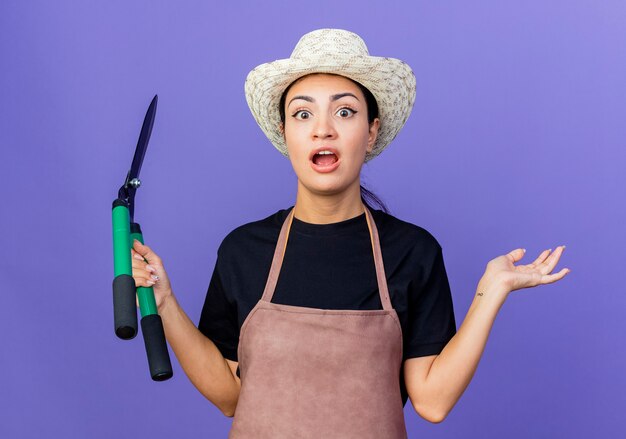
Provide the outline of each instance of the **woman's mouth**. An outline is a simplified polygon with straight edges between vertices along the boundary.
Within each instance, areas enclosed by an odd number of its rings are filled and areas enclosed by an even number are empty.
[[[322,152],[314,155],[311,161],[311,166],[316,172],[325,173],[331,172],[338,168],[339,164],[339,158],[335,154]]]

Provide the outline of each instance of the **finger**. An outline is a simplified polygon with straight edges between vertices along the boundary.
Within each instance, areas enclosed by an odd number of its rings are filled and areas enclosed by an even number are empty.
[[[137,240],[134,240],[133,247],[136,252],[148,261],[149,264],[156,265],[161,265],[161,260],[158,255],[152,251],[152,249],[146,245],[143,244]]]
[[[154,272],[156,270],[151,266],[150,266],[146,260],[140,254],[133,250],[132,251],[131,265],[134,273],[136,272],[141,273],[141,275],[145,277],[149,277],[150,273],[148,271]]]
[[[133,275],[136,287],[146,287],[146,288],[154,286],[157,281],[154,279],[149,275],[147,276]]]
[[[544,250],[530,265],[532,266],[536,266],[544,262],[547,257],[549,256],[552,249],[546,249],[548,250]]]
[[[159,276],[145,270],[135,269],[137,270],[133,270],[133,277],[135,280],[136,286],[146,286],[143,284],[150,281],[155,282],[159,279]],[[137,282],[141,282],[141,285],[139,283]]]
[[[131,258],[134,259],[142,261],[145,261],[145,259],[138,253],[132,248],[131,249]]]
[[[143,257],[141,261],[140,261],[137,259],[133,258],[131,261],[132,268],[135,269],[144,269],[145,271],[145,267],[149,264],[147,262],[143,261]]]
[[[509,260],[509,261],[513,263],[518,261],[521,260],[524,255],[526,250],[522,248],[519,248],[512,251],[505,255]]]
[[[546,275],[552,272],[559,260],[564,250],[565,246],[558,246],[539,268],[542,274]]]
[[[143,261],[136,260],[138,259],[133,259],[131,263],[132,269],[141,272],[149,272],[148,275],[151,274],[157,274],[157,269],[146,262],[142,260]]]
[[[159,279],[155,269],[145,263],[141,263],[137,261],[134,261],[133,266],[132,273],[135,283],[137,287],[141,286],[146,287],[153,286]]]
[[[562,268],[558,273],[550,274],[544,274],[541,278],[541,284],[546,284],[553,283],[561,279],[571,271],[567,268]]]

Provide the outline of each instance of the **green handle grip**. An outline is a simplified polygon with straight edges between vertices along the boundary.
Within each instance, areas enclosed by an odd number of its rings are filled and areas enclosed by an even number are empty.
[[[124,200],[118,199],[113,202],[112,216],[115,277],[113,283],[114,321],[114,329],[117,336],[122,339],[131,339],[135,337],[138,329],[135,299],[136,292],[135,284],[132,274],[132,264],[130,252],[130,224],[128,206]]]

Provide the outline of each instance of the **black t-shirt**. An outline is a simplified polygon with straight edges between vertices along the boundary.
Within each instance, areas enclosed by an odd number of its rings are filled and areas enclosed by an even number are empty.
[[[378,288],[371,242],[365,212],[358,216],[339,222],[327,224],[316,224],[304,222],[294,217],[272,303],[327,309],[382,309]],[[442,249],[437,240],[425,229],[397,218],[380,210],[370,209],[378,230],[384,266],[391,302],[399,317],[403,334],[403,359],[438,354],[457,331],[450,288],[443,260]],[[217,258],[198,326],[199,330],[214,342],[225,358],[236,361],[240,329],[246,317],[262,296],[282,224],[293,207],[282,209],[266,218],[237,227],[224,238],[217,252]],[[408,401],[402,370],[399,374],[403,406]]]

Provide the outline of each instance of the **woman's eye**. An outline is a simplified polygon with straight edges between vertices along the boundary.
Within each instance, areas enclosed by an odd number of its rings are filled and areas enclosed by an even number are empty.
[[[337,113],[341,118],[345,118],[350,116],[357,113],[356,112],[356,111],[349,108],[341,108]]]
[[[308,111],[304,110],[300,110],[296,112],[292,115],[297,119],[302,119],[300,120],[307,119],[310,117],[310,113]]]

